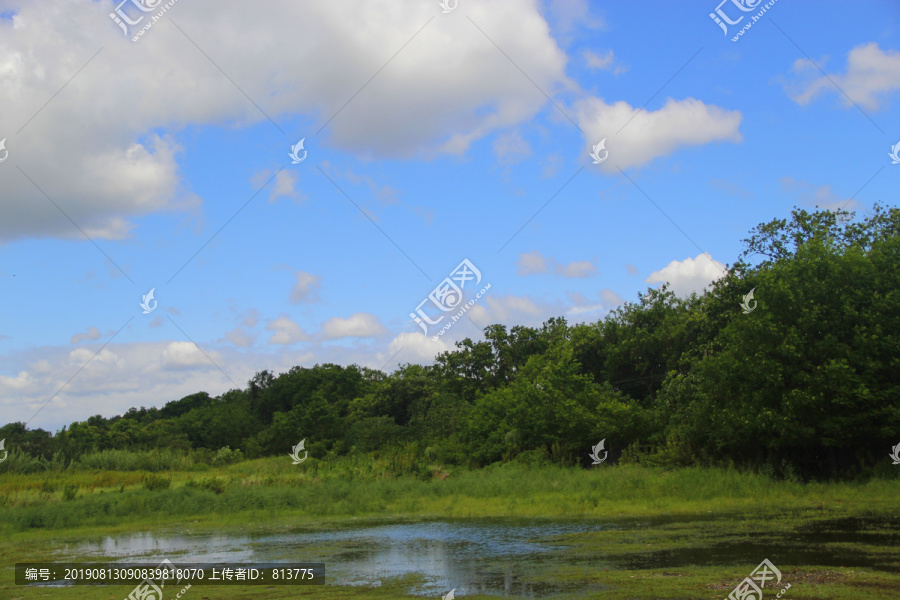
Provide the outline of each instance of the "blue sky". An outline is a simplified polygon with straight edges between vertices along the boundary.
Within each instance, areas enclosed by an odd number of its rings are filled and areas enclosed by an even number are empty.
[[[639,293],[668,280],[679,295],[700,291],[734,262],[751,227],[775,218],[788,218],[792,207],[849,208],[862,218],[874,203],[895,204],[900,168],[887,156],[900,137],[900,7],[894,2],[775,3],[735,42],[731,37],[767,3],[728,1],[718,8],[737,23],[725,34],[711,18],[717,2],[663,3],[501,0],[461,0],[446,14],[438,1],[270,2],[265,9],[234,1],[178,0],[135,43],[130,39],[165,5],[151,0],[146,14],[129,2],[48,0],[38,3],[0,0],[0,135],[8,155],[0,165],[0,422],[20,421],[50,430],[97,413],[112,417],[134,406],[157,406],[202,389],[215,396],[244,383],[256,372],[331,362],[392,370],[399,363],[430,363],[435,355],[492,323],[538,326],[551,316],[594,322]],[[466,303],[487,283],[491,288],[436,342],[434,325],[425,336],[409,314],[466,258],[481,272],[481,281],[462,290]],[[138,23],[124,33],[109,15],[117,9]],[[603,138],[607,158],[596,165],[588,153]],[[288,155],[300,138],[308,155],[297,165]],[[157,305],[148,315],[138,305],[152,288]],[[426,304],[431,319],[446,313]]]

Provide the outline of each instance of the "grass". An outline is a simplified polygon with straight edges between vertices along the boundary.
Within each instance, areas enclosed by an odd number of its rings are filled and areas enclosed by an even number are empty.
[[[895,598],[900,596],[900,575],[861,566],[826,567],[800,552],[807,544],[841,556],[864,556],[900,571],[896,532],[900,480],[804,484],[725,469],[699,468],[664,469],[639,466],[606,466],[590,470],[508,464],[473,471],[436,465],[408,469],[413,473],[399,477],[393,458],[344,457],[325,462],[311,458],[296,467],[287,457],[274,457],[213,468],[195,463],[182,464],[180,470],[107,471],[79,468],[39,473],[0,475],[0,561],[5,565],[31,560],[48,560],[49,550],[84,539],[139,530],[229,532],[339,527],[395,519],[498,517],[581,518],[613,523],[613,529],[573,535],[559,541],[568,566],[536,569],[534,576],[543,581],[594,582],[610,588],[584,597],[624,598],[722,598],[769,553],[783,552],[779,566],[792,586],[785,598]],[[194,586],[184,598],[244,598],[406,598],[407,581],[390,581],[373,590],[332,586],[270,588]],[[0,598],[125,598],[130,590],[120,586],[82,587],[48,590],[12,586],[10,569],[0,579]],[[715,555],[733,547],[750,548],[744,565],[716,564]],[[847,531],[813,534],[817,526],[849,518]],[[681,566],[661,567],[666,556],[683,560]]]
[[[314,517],[375,516],[385,514],[460,517],[497,516],[571,516],[584,517],[647,516],[715,512],[769,512],[771,508],[840,511],[862,508],[877,512],[893,510],[900,487],[900,480],[873,480],[863,483],[802,483],[774,480],[766,476],[729,470],[694,467],[674,470],[636,466],[624,466],[585,470],[550,466],[532,467],[511,464],[479,470],[450,470],[434,464],[431,477],[394,477],[381,465],[347,457],[330,463],[310,459],[299,467],[280,457],[249,461],[205,471],[174,471],[167,474],[139,471],[98,471],[80,470],[4,476],[0,481],[0,534],[44,528],[62,529],[74,526],[108,526],[123,522],[137,524],[146,519],[152,524],[169,517],[215,516],[218,520],[243,513],[272,511]]]

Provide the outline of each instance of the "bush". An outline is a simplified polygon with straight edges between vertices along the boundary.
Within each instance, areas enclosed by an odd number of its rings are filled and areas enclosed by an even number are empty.
[[[232,450],[227,445],[226,447],[220,448],[211,461],[211,466],[222,466],[236,463],[242,461],[244,457],[240,449]]]
[[[227,485],[225,480],[220,478],[213,478],[197,481],[198,482],[193,481],[189,482],[188,486],[203,489],[214,492],[218,495],[222,494],[226,491]]]
[[[151,473],[143,478],[143,484],[146,489],[152,491],[169,489],[171,484],[171,479],[161,475]]]

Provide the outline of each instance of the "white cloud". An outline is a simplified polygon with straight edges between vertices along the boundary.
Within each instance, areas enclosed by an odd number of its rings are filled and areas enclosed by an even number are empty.
[[[574,305],[568,308],[566,312],[566,316],[574,316],[610,310],[624,303],[624,300],[616,293],[609,289],[604,289],[595,295],[601,302],[596,302],[580,292],[573,292],[567,293]]]
[[[426,363],[433,362],[434,358],[442,352],[452,349],[452,345],[444,343],[443,338],[433,341],[431,336],[427,336],[421,333],[415,333],[403,332],[393,339],[389,345],[387,351],[378,353],[372,364],[379,363],[373,368],[382,368],[388,371],[398,364],[411,363]]]
[[[592,14],[590,3],[586,0],[545,0],[543,7],[553,31],[566,42],[570,41],[577,29],[582,28],[594,30],[605,29],[606,24],[603,18]]]
[[[517,263],[517,274],[523,276],[546,273],[552,268],[552,273],[568,278],[581,278],[596,275],[598,271],[595,265],[589,261],[574,261],[564,265],[559,263],[551,257],[544,257],[538,250],[533,252],[520,254]]]
[[[12,390],[21,390],[32,384],[32,379],[28,372],[24,371],[20,371],[16,377],[12,377],[0,375],[0,388],[6,388]]]
[[[39,3],[18,3],[13,18],[0,20],[0,66],[4,95],[0,131],[21,133],[8,135],[9,165],[18,165],[93,238],[122,239],[135,227],[133,218],[154,212],[195,208],[199,199],[183,189],[176,158],[181,149],[174,136],[188,127],[232,125],[243,128],[272,119],[284,127],[296,114],[319,118],[310,131],[328,122],[327,144],[363,157],[393,158],[465,152],[472,142],[530,119],[547,105],[534,86],[551,91],[575,87],[565,74],[567,57],[556,43],[535,3],[518,0],[471,1],[462,12],[429,23],[437,5],[416,0],[372,0],[363,3],[271,1],[264,10],[249,10],[239,1],[180,2],[135,44],[111,21],[106,3],[44,0]],[[81,233],[49,206],[46,199],[24,176],[6,180],[4,202],[0,204],[0,240],[45,236],[80,239]],[[294,175],[285,172],[268,192],[276,196],[294,191]],[[192,45],[171,20],[212,57],[228,78]],[[391,64],[366,85],[363,96],[345,104],[389,59]],[[495,43],[512,57],[533,83],[498,54]],[[161,129],[171,132],[164,137],[151,133]],[[36,116],[35,107],[51,100]],[[281,41],[292,40],[287,52]],[[63,154],[66,160],[45,160]]]
[[[215,360],[215,352],[207,352],[206,355],[192,342],[188,342],[178,341],[169,343],[162,353],[161,362],[163,367],[170,369],[181,369],[205,365],[214,366],[210,359]]]
[[[251,308],[246,311],[242,319],[241,324],[246,327],[255,327],[259,320],[259,314],[257,310]]]
[[[672,261],[663,269],[653,272],[644,281],[651,285],[668,281],[672,290],[676,296],[684,298],[690,296],[692,292],[702,293],[703,289],[725,274],[725,265],[718,261],[713,260],[707,252],[699,255],[693,259],[689,257],[682,261]]]
[[[256,336],[248,332],[242,327],[239,326],[234,329],[226,333],[223,339],[228,341],[236,346],[244,348],[252,346]]]
[[[800,105],[807,105],[824,92],[836,94],[846,108],[852,107],[854,102],[865,109],[874,110],[880,109],[890,93],[900,89],[900,52],[888,50],[883,52],[874,41],[854,47],[848,54],[845,74],[834,73],[820,76],[821,71],[806,58],[797,59],[791,69],[798,78],[807,77],[805,82],[796,81],[785,87],[801,90],[793,93],[788,89],[789,96]],[[822,67],[824,61],[817,61]]]
[[[295,187],[298,180],[298,176],[296,172],[285,169],[277,173],[274,180],[270,185],[271,191],[269,195],[269,202],[273,201],[279,197],[297,197],[298,195]]]
[[[321,285],[321,277],[302,271],[295,272],[296,282],[290,293],[289,300],[292,303],[297,303],[314,301],[318,299],[316,291]]]
[[[609,289],[605,289],[600,291],[600,296],[606,306],[613,307],[621,305],[624,303],[624,299],[620,295]]]
[[[549,269],[547,261],[541,253],[535,250],[534,252],[520,254],[517,263],[517,269],[516,273],[523,276],[528,275],[546,273]]]
[[[283,315],[267,324],[266,330],[275,332],[269,339],[269,344],[286,345],[291,345],[300,341],[306,340],[308,336],[298,324],[285,315]]]
[[[80,333],[73,335],[70,341],[73,344],[77,344],[81,342],[87,340],[96,340],[101,338],[101,333],[97,327],[89,327],[86,333]]]
[[[640,110],[623,101],[610,104],[599,98],[588,98],[575,102],[577,118],[586,136],[585,158],[593,145],[605,138],[609,158],[603,163],[595,166],[607,172],[617,172],[617,167],[622,169],[641,166],[658,157],[669,155],[680,147],[700,145],[721,141],[740,142],[742,138],[739,129],[742,118],[741,113],[707,105],[699,100],[691,98],[679,101],[669,98],[663,107],[656,111]]]
[[[574,261],[576,262],[571,262],[564,266],[560,264],[555,265],[554,270],[555,273],[567,278],[580,278],[589,277],[598,273],[598,271],[595,265],[589,261]]]
[[[482,327],[495,323],[511,325],[520,324],[524,325],[542,323],[543,319],[553,315],[553,311],[549,311],[546,307],[541,307],[530,298],[526,296],[516,296],[512,295],[502,296],[485,295],[471,308],[467,311],[475,323]]]
[[[504,133],[499,136],[494,140],[493,149],[499,163],[505,165],[514,165],[528,158],[532,153],[530,145],[522,136],[518,130]]]
[[[609,50],[605,54],[601,55],[590,50],[584,50],[583,55],[587,68],[594,70],[608,70],[612,72],[617,76],[623,72],[628,71],[626,67],[615,62],[613,50]]]
[[[386,330],[381,324],[377,316],[370,313],[357,312],[347,318],[334,317],[323,323],[322,332],[326,339],[334,339],[346,337],[372,337],[386,333]]]

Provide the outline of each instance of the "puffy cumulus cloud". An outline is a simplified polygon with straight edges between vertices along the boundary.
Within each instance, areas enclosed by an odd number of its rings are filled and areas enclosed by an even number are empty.
[[[447,345],[441,337],[435,342],[432,337],[419,333],[402,332],[391,341],[386,351],[378,353],[372,363],[374,367],[389,370],[398,364],[409,363],[431,363],[439,353],[452,349],[452,345]]]
[[[800,201],[808,206],[818,207],[826,210],[833,211],[842,208],[848,211],[854,211],[861,207],[860,203],[855,200],[842,197],[832,191],[830,185],[817,185],[790,177],[782,177],[779,181],[784,191],[796,195]]]
[[[377,316],[370,313],[366,313],[358,312],[346,318],[336,317],[331,318],[323,324],[322,331],[323,336],[327,339],[335,339],[347,337],[373,337],[386,333],[386,330],[380,322]]]
[[[172,136],[153,134],[161,129],[176,134],[188,127],[228,124],[248,126],[271,119],[285,124],[299,114],[319,119],[312,132],[328,122],[324,143],[362,156],[395,157],[465,152],[471,143],[496,131],[504,131],[537,114],[547,102],[533,85],[552,92],[576,87],[564,74],[567,58],[554,39],[535,2],[516,0],[470,0],[463,11],[441,16],[438,4],[416,0],[373,0],[363,3],[271,1],[264,10],[251,10],[239,0],[181,2],[133,44],[110,18],[108,3],[43,0],[39,3],[19,2],[11,17],[0,20],[0,79],[4,94],[0,131],[17,133],[8,135],[9,165],[19,166],[93,238],[122,239],[134,226],[133,217],[153,212],[195,207],[199,199],[181,189],[176,157],[181,148]],[[12,177],[5,181],[4,202],[0,204],[0,239],[47,236],[74,237],[82,235],[57,213],[27,177]],[[287,173],[272,188],[276,196],[295,187]],[[534,84],[510,66],[493,42],[513,57]],[[172,20],[227,74],[227,78],[173,25]],[[376,72],[377,76],[349,104],[345,104]],[[66,160],[47,160],[63,154]]]
[[[807,105],[820,95],[827,92],[836,94],[845,107],[853,107],[853,102],[867,109],[874,110],[880,109],[891,93],[900,90],[900,52],[888,50],[883,52],[875,41],[854,47],[848,54],[845,72],[822,75],[820,70],[808,59],[802,58],[796,60],[792,68],[795,79],[785,85],[786,91],[794,101],[801,105]]]
[[[623,169],[642,166],[659,157],[668,155],[682,147],[699,145],[722,141],[740,142],[743,138],[739,131],[742,115],[739,111],[732,111],[708,105],[699,100],[692,98],[681,100],[668,99],[664,106],[656,111],[648,111],[633,107],[623,100],[609,105],[602,99],[592,97],[576,101],[574,105],[578,121],[586,136],[587,147],[585,152],[590,152],[593,145],[606,138],[605,148],[610,153],[607,161],[595,166],[607,172],[617,172],[617,167]]]
[[[11,391],[19,391],[24,389],[33,383],[33,379],[27,371],[21,371],[14,377],[0,375],[0,388],[5,388]]]
[[[81,342],[87,340],[96,340],[101,338],[101,333],[97,327],[89,327],[86,333],[80,333],[73,335],[70,341],[73,344],[77,344]]]
[[[166,402],[203,390],[219,395],[236,385],[191,343],[180,341],[124,344],[111,344],[95,355],[91,349],[53,346],[27,350],[10,359],[9,365],[15,364],[18,376],[0,376],[0,410],[12,421],[32,421],[28,427],[41,427],[52,431],[66,424],[98,414],[108,417],[123,413],[133,406],[161,406]],[[253,364],[243,363],[206,346],[205,352],[236,381],[246,381],[256,370],[272,366],[264,357],[253,357]],[[15,396],[15,403],[2,400]]]
[[[189,342],[178,341],[168,343],[161,355],[161,363],[164,368],[169,369],[183,369],[206,365],[214,368],[216,359],[215,353],[210,351],[204,354],[196,344]]]
[[[129,218],[162,210],[188,207],[196,203],[190,194],[178,197],[179,185],[175,157],[178,147],[172,140],[153,135],[143,144],[133,143],[116,148],[103,146],[103,139],[91,139],[84,122],[91,119],[86,115],[68,114],[69,124],[56,131],[41,133],[29,126],[21,135],[8,138],[7,146],[14,161],[25,173],[25,177],[8,178],[4,183],[6,199],[0,205],[0,240],[11,240],[29,237],[48,237],[83,239],[82,233],[58,213],[47,198],[64,207],[65,212],[90,238],[119,240],[127,237],[135,225]],[[78,149],[66,152],[67,160],[39,160],[40,155],[49,156],[58,153],[59,148]],[[0,117],[0,129],[18,128],[5,111]]]
[[[595,265],[589,261],[574,261],[564,265],[556,261],[551,257],[544,257],[538,250],[533,252],[520,254],[517,263],[517,275],[528,275],[548,273],[552,268],[552,273],[568,278],[582,278],[596,275],[598,271]]]
[[[283,315],[267,324],[266,330],[274,332],[269,341],[270,344],[283,345],[291,345],[309,338],[300,326],[286,315]]]
[[[310,302],[318,299],[316,291],[321,285],[321,277],[302,271],[295,272],[296,281],[290,293],[289,300],[292,303]]]
[[[114,352],[108,348],[104,348],[99,352],[92,351],[85,348],[79,348],[69,352],[70,365],[76,365],[83,366],[83,371],[94,374],[107,372],[125,366],[125,361]]]
[[[683,261],[673,261],[662,269],[651,273],[649,277],[644,280],[647,284],[652,284],[669,282],[672,290],[678,297],[686,298],[693,292],[702,293],[705,288],[725,274],[725,265],[711,258],[710,254],[706,253],[693,258],[688,257]]]

